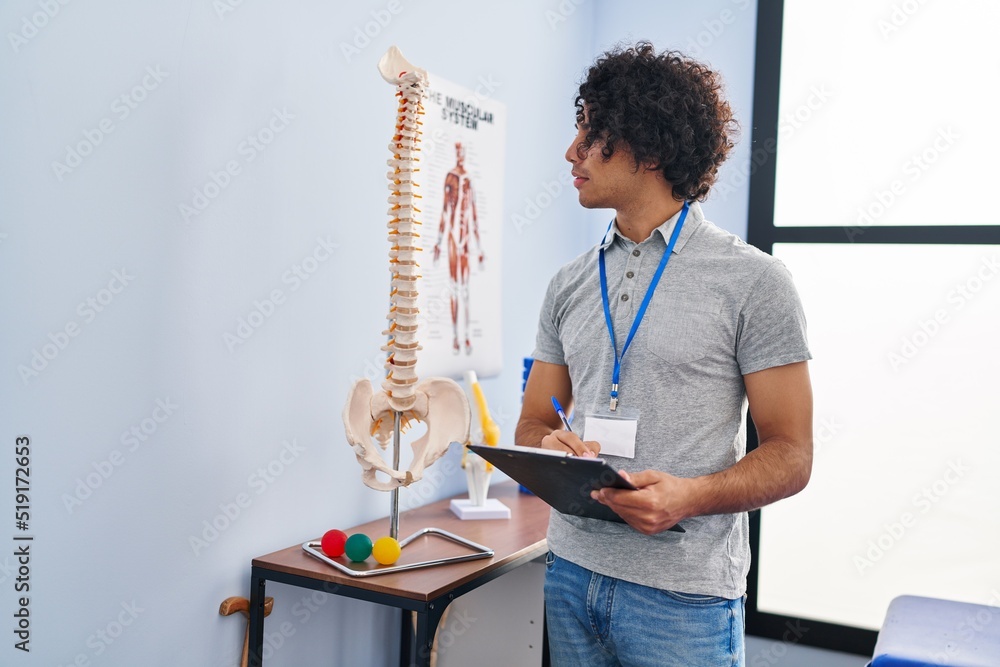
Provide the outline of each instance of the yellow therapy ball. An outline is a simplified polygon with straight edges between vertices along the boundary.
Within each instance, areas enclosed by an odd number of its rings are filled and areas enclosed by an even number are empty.
[[[373,545],[372,554],[374,558],[379,564],[386,565],[392,565],[397,561],[401,553],[401,548],[398,541],[391,537],[386,536],[378,539]]]

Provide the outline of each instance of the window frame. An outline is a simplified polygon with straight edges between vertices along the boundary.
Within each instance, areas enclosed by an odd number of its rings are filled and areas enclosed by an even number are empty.
[[[752,121],[747,242],[772,255],[775,243],[848,244],[961,244],[1000,245],[1000,225],[964,226],[903,226],[775,227],[774,221],[777,151],[781,149],[778,141],[782,35],[783,31],[784,0],[758,0],[757,14]],[[757,605],[760,558],[768,556],[760,553],[761,511],[750,512],[750,541],[752,558],[748,579],[746,629],[749,634],[779,640],[788,640],[791,635],[796,643],[872,657],[878,633],[868,629],[760,611]],[[747,450],[755,449],[759,440],[751,419],[747,417]],[[793,633],[797,623],[809,630],[804,634]]]

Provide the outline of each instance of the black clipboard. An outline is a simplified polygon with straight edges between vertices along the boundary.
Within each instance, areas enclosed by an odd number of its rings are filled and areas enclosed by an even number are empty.
[[[611,508],[591,498],[591,491],[607,487],[636,490],[636,488],[601,458],[586,458],[564,455],[534,448],[515,448],[480,445],[468,445],[469,449],[494,465],[562,514],[626,523]],[[676,525],[667,530],[675,532],[686,532],[682,526]]]

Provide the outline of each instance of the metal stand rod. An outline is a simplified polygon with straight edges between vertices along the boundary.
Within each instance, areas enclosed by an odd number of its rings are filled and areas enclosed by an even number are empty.
[[[393,469],[398,470],[399,466],[401,443],[401,413],[398,411],[393,411]],[[398,539],[399,510],[399,491],[398,487],[391,490],[390,495],[390,537],[394,539]]]
[[[320,541],[305,542],[301,547],[308,554],[338,569],[344,574],[353,577],[366,577],[438,565],[494,557],[494,550],[438,528],[423,528],[400,542],[400,549],[404,548],[415,540],[425,536],[433,536],[451,541],[469,548],[471,553],[393,566],[379,566],[373,567],[355,563],[348,565],[331,558],[321,551]],[[398,471],[401,447],[401,426],[402,412],[393,411],[393,467]],[[398,541],[399,515],[399,491],[398,487],[391,491],[390,520],[390,536]],[[440,611],[430,626],[431,632],[439,620]],[[425,614],[417,614],[426,621],[430,617]],[[420,636],[419,623],[418,619],[418,636]]]

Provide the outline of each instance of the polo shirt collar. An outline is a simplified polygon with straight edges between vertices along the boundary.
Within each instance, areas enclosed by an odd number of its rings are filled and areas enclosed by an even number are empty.
[[[699,203],[694,201],[689,204],[688,215],[683,228],[673,250],[674,253],[680,253],[686,242],[693,234],[705,219]],[[681,210],[654,230],[653,234],[658,234],[663,238],[664,244],[668,244],[671,233],[680,217]],[[605,250],[612,244],[616,236],[628,240],[618,229],[617,222],[615,219],[599,246]]]

